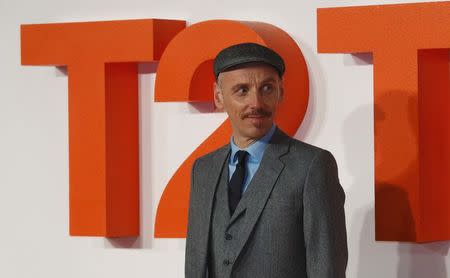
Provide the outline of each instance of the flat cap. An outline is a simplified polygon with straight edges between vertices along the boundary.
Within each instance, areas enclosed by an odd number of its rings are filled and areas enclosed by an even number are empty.
[[[249,63],[258,62],[265,63],[274,67],[277,71],[281,78],[284,73],[285,69],[285,65],[283,60],[281,56],[273,50],[267,47],[254,43],[242,43],[233,45],[222,50],[218,53],[215,59],[213,68],[215,77],[217,79],[220,73],[230,69],[235,68],[240,65]]]

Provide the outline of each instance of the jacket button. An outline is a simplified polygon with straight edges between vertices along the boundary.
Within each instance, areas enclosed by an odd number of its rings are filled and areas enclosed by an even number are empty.
[[[225,239],[227,240],[231,240],[233,238],[231,234],[227,233],[225,235]]]
[[[231,264],[232,262],[230,260],[226,259],[223,261],[223,263],[226,267],[227,266]]]

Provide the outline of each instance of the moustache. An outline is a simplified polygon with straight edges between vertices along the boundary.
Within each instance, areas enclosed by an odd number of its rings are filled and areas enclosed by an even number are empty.
[[[243,119],[248,117],[255,116],[269,117],[273,114],[269,111],[267,111],[263,109],[257,109],[257,110],[249,112],[243,114],[241,118]]]

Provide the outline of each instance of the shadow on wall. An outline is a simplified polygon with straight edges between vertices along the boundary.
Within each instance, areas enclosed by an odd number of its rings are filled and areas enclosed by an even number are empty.
[[[376,204],[375,211],[375,233],[377,239],[397,241],[401,240],[410,241],[414,241],[416,237],[415,225],[410,205],[408,200],[408,196],[407,192],[395,185],[385,184],[377,184],[376,194],[375,198],[383,201]]]
[[[355,277],[372,278],[386,277],[409,278],[447,278],[447,272],[445,259],[448,253],[450,243],[446,241],[422,244],[408,243],[400,243],[375,241],[374,210],[372,209],[366,213],[360,233],[359,248],[359,262],[357,266]],[[397,253],[393,247],[393,244],[397,245]],[[389,267],[395,268],[390,271]]]
[[[138,249],[143,248],[142,243],[141,237],[122,237],[118,238],[106,238],[106,240],[112,247],[117,248],[129,248]],[[105,247],[109,247],[106,243],[105,241]]]
[[[427,277],[438,278],[448,278],[445,261],[445,257],[447,256],[450,244],[447,240],[444,242],[437,242],[422,244],[414,244],[400,243],[398,246],[399,261],[397,275],[398,278],[423,278]]]
[[[373,198],[374,182],[367,177],[373,177],[373,172],[367,165],[367,155],[372,159],[371,163],[377,168],[375,164],[384,163],[393,164],[397,150],[386,152],[386,156],[375,162],[371,146],[360,138],[367,138],[372,132],[372,123],[367,123],[365,119],[369,118],[374,108],[368,105],[356,109],[345,122],[344,129],[344,141],[346,159],[354,179],[347,196],[346,205],[352,208],[353,216],[349,230],[349,241],[355,242],[359,237],[359,246],[349,246],[350,255],[350,260],[356,259],[358,263],[355,270],[349,268],[348,272],[353,277],[376,278],[380,277],[417,278],[442,278],[447,277],[445,257],[448,253],[450,242],[439,242],[424,244],[375,241],[375,213],[373,205],[368,205],[364,200]],[[377,205],[377,236],[385,239],[387,234],[392,238],[405,238],[415,240],[415,225],[412,215],[407,193],[399,186],[394,183],[385,183],[378,181],[376,197],[385,201]],[[408,114],[401,118],[393,118],[381,111],[379,106],[375,106],[375,121],[377,121],[377,128],[383,128],[383,130],[375,130],[375,136],[381,132],[388,132],[398,124],[408,124],[411,128],[410,134],[401,134],[405,140],[418,140],[413,135],[415,119],[414,113],[411,113],[411,105],[416,102],[404,92],[390,92],[376,102],[385,105],[394,105]],[[418,171],[417,162],[412,154],[410,162],[405,165],[392,166],[395,176],[389,179],[400,183],[409,181],[412,172]],[[383,235],[383,231],[396,231],[396,234],[390,233]],[[378,150],[385,146],[375,145]],[[370,204],[375,204],[373,199]],[[398,252],[394,253],[395,248]]]

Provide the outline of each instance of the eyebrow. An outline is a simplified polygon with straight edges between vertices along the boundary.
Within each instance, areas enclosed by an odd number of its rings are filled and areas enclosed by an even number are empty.
[[[276,81],[275,78],[271,77],[269,77],[265,79],[260,83],[272,82],[275,82]]]

